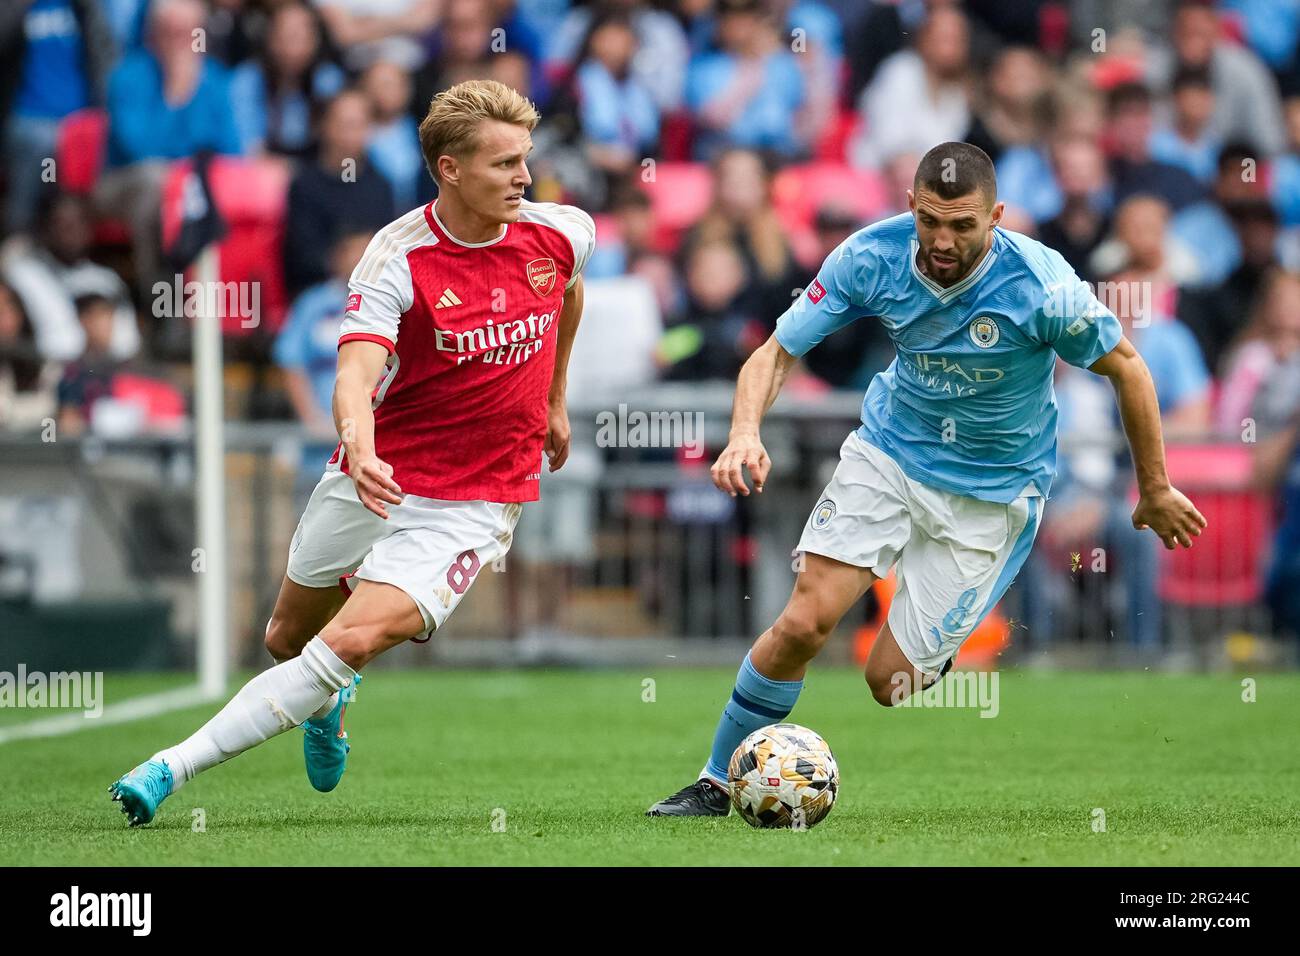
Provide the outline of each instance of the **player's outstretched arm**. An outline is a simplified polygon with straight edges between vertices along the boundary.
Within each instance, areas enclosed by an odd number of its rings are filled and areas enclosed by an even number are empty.
[[[759,426],[764,415],[774,402],[797,359],[783,348],[773,335],[749,357],[739,373],[728,444],[712,467],[711,476],[716,486],[732,496],[750,494],[743,471],[748,468],[756,490],[762,492],[771,463],[759,437]]]
[[[1167,549],[1173,550],[1179,544],[1188,549],[1206,525],[1206,521],[1190,500],[1170,484],[1166,470],[1158,402],[1152,378],[1144,361],[1126,337],[1121,337],[1117,346],[1091,366],[1090,370],[1109,379],[1115,391],[1124,429],[1131,449],[1140,496],[1132,516],[1133,526],[1139,530],[1150,528],[1161,538]]]
[[[555,365],[548,397],[548,424],[544,450],[548,459],[548,467],[551,472],[559,470],[564,464],[569,454],[571,431],[567,411],[567,372],[569,360],[584,306],[583,279],[579,276],[573,286],[566,290],[558,326]]]
[[[387,348],[374,342],[355,340],[340,345],[333,404],[335,422],[348,462],[349,472],[361,501],[366,508],[383,518],[389,517],[383,503],[401,504],[401,489],[393,478],[393,468],[376,456],[374,437],[374,419],[371,394],[387,362]]]

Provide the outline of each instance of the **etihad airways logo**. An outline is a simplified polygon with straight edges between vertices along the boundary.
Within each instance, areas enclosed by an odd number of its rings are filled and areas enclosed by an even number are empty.
[[[940,355],[919,353],[903,357],[919,381],[930,388],[964,397],[976,394],[976,385],[997,382],[1005,376],[1004,370],[998,368],[964,367],[959,361]]]
[[[539,351],[544,346],[546,333],[555,322],[557,311],[539,314],[531,313],[524,319],[497,322],[489,318],[482,326],[457,332],[434,328],[435,342],[437,350],[457,353],[457,363],[474,360],[487,364],[509,364],[523,362]]]

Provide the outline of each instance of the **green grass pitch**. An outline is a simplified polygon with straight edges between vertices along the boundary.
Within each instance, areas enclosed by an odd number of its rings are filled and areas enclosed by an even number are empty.
[[[701,766],[735,670],[665,668],[634,671],[372,671],[347,719],[354,746],[346,776],[334,794],[312,792],[302,769],[301,732],[293,731],[198,778],[167,801],[152,827],[131,831],[105,791],[111,780],[151,753],[186,736],[213,711],[205,707],[57,738],[0,744],[0,865],[394,864],[411,865],[752,865],[795,864],[1300,865],[1300,674],[1259,674],[1256,703],[1243,702],[1240,676],[1001,672],[999,716],[987,720],[971,709],[883,709],[870,700],[857,671],[814,668],[792,720],[814,728],[829,740],[841,768],[840,800],[826,821],[806,832],[752,830],[739,819],[668,820],[643,817],[648,804],[687,783]],[[1094,832],[1095,807],[1105,812],[1105,832]],[[654,678],[654,702],[643,701],[646,677]],[[202,808],[206,831],[195,832],[195,808]]]

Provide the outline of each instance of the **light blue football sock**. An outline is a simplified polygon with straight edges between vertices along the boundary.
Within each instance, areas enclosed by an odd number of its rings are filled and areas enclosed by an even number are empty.
[[[739,669],[735,687],[724,709],[715,734],[710,759],[701,774],[724,784],[728,779],[728,765],[735,750],[743,739],[757,729],[784,720],[793,709],[803,686],[803,681],[778,681],[767,678],[755,670],[748,653]]]

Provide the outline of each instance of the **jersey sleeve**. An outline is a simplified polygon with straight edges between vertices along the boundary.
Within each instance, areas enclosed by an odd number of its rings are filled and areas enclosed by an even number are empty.
[[[878,257],[872,245],[855,243],[856,236],[850,236],[827,257],[816,277],[777,321],[775,336],[780,346],[795,357],[802,356],[833,332],[870,313],[872,296],[878,273]]]
[[[1046,287],[1038,317],[1043,338],[1063,360],[1072,365],[1086,369],[1115,348],[1122,337],[1122,327],[1114,313],[1096,297],[1093,291],[1062,259]]]
[[[401,316],[410,309],[413,302],[413,288],[409,265],[404,249],[395,242],[390,231],[386,228],[375,236],[353,272],[348,287],[349,292],[344,318],[340,328],[338,345],[353,341],[370,341],[383,345],[391,352],[395,352]]]
[[[572,273],[565,287],[566,291],[574,286],[591,257],[596,242],[595,227],[592,217],[582,210],[572,206],[558,206],[557,211],[563,231],[570,241],[574,254],[574,263]]]

